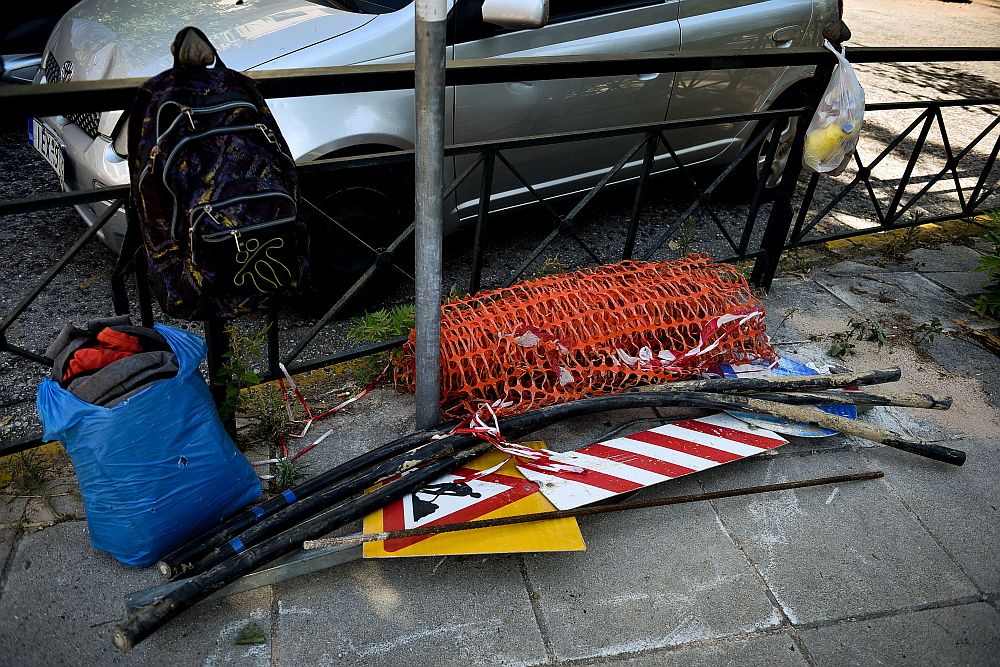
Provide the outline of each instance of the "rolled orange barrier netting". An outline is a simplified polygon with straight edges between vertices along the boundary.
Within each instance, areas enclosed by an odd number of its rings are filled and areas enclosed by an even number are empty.
[[[542,278],[452,301],[441,308],[442,411],[448,416],[468,416],[483,403],[495,404],[497,414],[513,414],[586,397],[618,393],[635,386],[695,377],[719,363],[746,363],[774,359],[775,354],[766,335],[763,304],[752,293],[744,277],[733,266],[714,263],[700,254],[665,262],[624,262]],[[396,370],[396,379],[412,391],[415,385],[414,336],[412,332]]]

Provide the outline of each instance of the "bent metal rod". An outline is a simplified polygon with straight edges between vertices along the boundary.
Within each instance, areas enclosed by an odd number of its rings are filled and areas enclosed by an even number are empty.
[[[304,549],[316,549],[432,535],[476,529],[513,525],[568,518],[573,518],[690,503],[726,498],[834,484],[871,480],[884,477],[882,470],[865,473],[817,478],[792,482],[748,487],[698,494],[661,498],[615,505],[600,505],[506,517],[501,517],[451,524],[368,534],[360,534],[306,541],[302,544]]]
[[[308,574],[324,570],[361,558],[362,554],[360,547],[363,543],[493,526],[542,521],[570,516],[575,517],[658,507],[818,486],[876,479],[885,476],[880,470],[861,474],[826,477],[785,483],[748,487],[629,503],[578,508],[567,510],[504,518],[514,520],[501,522],[496,519],[459,523],[443,526],[365,535],[359,533],[343,537],[304,541],[305,549],[293,553],[285,560],[276,562],[242,577],[211,595],[206,599],[216,599],[283,582]],[[183,585],[183,580],[171,582],[125,595],[126,608],[130,611],[151,603]]]
[[[253,526],[293,504],[339,481],[357,474],[363,470],[427,442],[436,432],[448,432],[459,423],[455,421],[440,424],[435,428],[411,434],[361,455],[338,467],[320,474],[285,493],[233,516],[214,529],[162,558],[157,565],[164,575],[173,578],[192,574],[200,559]],[[728,378],[724,379],[682,381],[668,384],[641,388],[639,391],[708,392],[734,394],[751,392],[814,391],[881,384],[898,381],[901,375],[899,368],[853,373],[796,377]],[[501,422],[502,431],[513,437],[517,436],[519,416]]]

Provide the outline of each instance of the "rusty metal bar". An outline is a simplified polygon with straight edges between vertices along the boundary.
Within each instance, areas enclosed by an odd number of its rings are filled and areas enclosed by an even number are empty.
[[[358,544],[433,535],[477,529],[497,527],[569,518],[575,518],[708,501],[727,498],[798,489],[816,486],[875,480],[885,476],[881,470],[872,472],[816,478],[798,481],[739,488],[704,493],[653,499],[628,503],[579,507],[573,509],[542,512],[534,514],[500,517],[450,524],[367,534],[360,534],[306,541],[302,545],[305,550],[339,547]]]

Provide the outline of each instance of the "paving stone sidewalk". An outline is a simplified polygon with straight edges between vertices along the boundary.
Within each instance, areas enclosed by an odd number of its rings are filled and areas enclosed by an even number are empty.
[[[123,593],[160,583],[156,572],[128,569],[90,548],[78,499],[64,494],[55,510],[71,519],[41,530],[0,530],[0,562],[4,562],[0,596],[0,663],[12,665],[380,665],[739,665],[996,664],[1000,649],[1000,411],[1000,360],[954,332],[954,317],[976,326],[991,326],[968,313],[967,298],[979,289],[975,248],[946,245],[912,252],[910,262],[886,265],[877,257],[843,261],[777,280],[767,300],[769,330],[784,354],[824,366],[829,335],[846,329],[849,318],[877,319],[890,336],[886,347],[864,342],[843,363],[855,369],[900,366],[905,377],[896,389],[954,395],[955,407],[946,413],[874,409],[863,418],[917,437],[961,447],[970,455],[965,467],[955,468],[848,437],[795,442],[768,454],[647,490],[644,498],[873,470],[885,471],[884,480],[779,492],[581,520],[588,550],[580,553],[361,561],[201,606],[178,618],[126,656],[111,648],[110,625],[123,616]],[[312,471],[319,471],[412,429],[413,401],[405,395],[383,390],[323,424],[336,432],[315,454]],[[555,449],[576,448],[629,421],[638,431],[664,418],[653,409],[596,415],[547,429],[539,435]],[[43,519],[47,510],[28,497],[0,502],[0,524]],[[234,646],[236,630],[253,621],[265,630],[266,645]],[[912,329],[936,316],[947,330],[929,342],[914,344]]]

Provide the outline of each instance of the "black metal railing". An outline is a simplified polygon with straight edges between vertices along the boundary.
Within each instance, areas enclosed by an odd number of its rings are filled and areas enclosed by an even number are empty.
[[[599,264],[634,258],[656,258],[695,212],[705,214],[726,244],[721,261],[754,260],[751,282],[768,288],[784,249],[882,230],[974,215],[997,190],[990,180],[1000,146],[999,137],[973,186],[963,187],[957,171],[958,162],[990,135],[1000,120],[995,118],[973,142],[957,153],[951,148],[942,109],[949,107],[986,107],[1000,104],[1000,97],[869,105],[869,112],[920,108],[921,115],[868,164],[855,154],[857,174],[822,206],[816,199],[821,176],[812,174],[801,197],[796,197],[805,129],[833,70],[833,55],[822,49],[792,49],[759,53],[659,54],[451,62],[446,73],[447,86],[631,74],[638,72],[675,72],[786,66],[816,67],[804,90],[807,103],[800,107],[527,137],[446,147],[446,157],[471,156],[471,162],[444,191],[446,200],[463,183],[478,175],[480,204],[473,230],[468,292],[482,289],[495,173],[499,164],[514,177],[547,215],[548,225],[538,243],[524,254],[524,259],[493,287],[509,285],[522,278],[554,243],[573,243],[588,263]],[[626,153],[563,214],[536,191],[511,155],[516,149],[615,137],[632,140]],[[378,275],[390,270],[408,276],[397,261],[415,229],[412,221],[392,242],[377,250],[377,258],[300,338],[286,343],[283,354],[276,313],[269,316],[266,381],[279,377],[279,361],[295,374],[400,346],[403,338],[357,346],[304,359],[303,352]],[[0,322],[0,351],[43,365],[51,364],[43,355],[7,340],[7,330],[112,217],[128,195],[127,185],[0,202],[0,215],[97,202],[113,202]],[[0,123],[11,118],[112,110],[127,107],[141,79],[100,82],[84,82],[0,90]],[[253,72],[266,98],[413,88],[412,65],[392,65]],[[667,136],[672,131],[715,125],[754,122],[758,129],[730,162],[706,184],[683,161]],[[763,169],[768,169],[776,156],[777,136],[794,117],[799,119],[785,170],[773,190],[765,193],[766,179],[759,179],[738,230],[720,218],[712,198],[725,188],[726,179],[747,160],[758,160],[765,141]],[[625,180],[636,187],[624,236],[614,253],[593,248],[580,234],[579,219],[608,185]],[[643,221],[643,211],[657,155],[669,157],[669,167],[691,193],[690,200],[671,221]],[[849,58],[855,63],[978,61],[1000,61],[1000,49],[868,49],[850,49]],[[823,219],[860,184],[866,187],[878,224],[870,228],[816,234]],[[412,150],[389,153],[324,159],[298,165],[302,176],[413,163]],[[960,205],[954,211],[915,223],[903,217],[949,172],[954,178]],[[906,196],[914,170],[932,126],[939,127],[946,150],[946,167],[917,193]],[[872,171],[919,127],[903,176],[894,184],[889,202],[883,206],[872,182]],[[211,367],[218,368],[227,339],[217,321],[206,325]],[[39,438],[27,438],[0,446],[1,455],[39,444]],[[623,169],[637,167],[638,174],[623,178]],[[146,307],[142,319],[149,320],[153,312]]]

